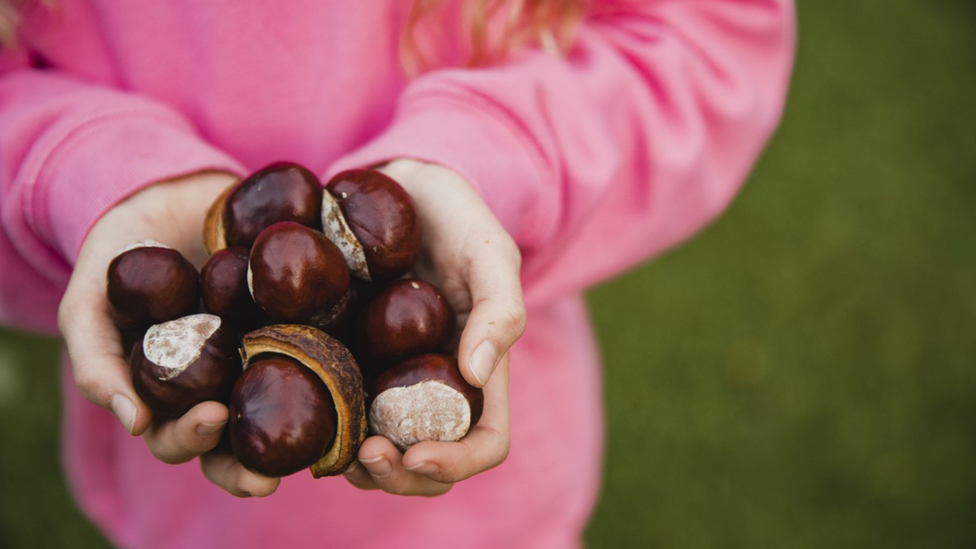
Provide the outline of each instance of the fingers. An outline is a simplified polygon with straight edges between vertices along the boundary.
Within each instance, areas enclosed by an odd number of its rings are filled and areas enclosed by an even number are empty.
[[[517,246],[472,186],[459,174],[443,166],[410,159],[397,159],[380,168],[400,183],[414,199],[418,214],[424,223],[424,239],[425,257],[418,263],[418,273],[437,282],[460,313],[472,306],[460,339],[458,354],[462,374],[468,382],[477,387],[483,387],[498,364],[499,357],[503,356],[523,333],[526,322],[520,279],[521,257]]]
[[[96,281],[86,277],[84,273],[76,272],[69,284],[59,308],[58,321],[70,358],[77,389],[87,400],[112,412],[131,435],[140,435],[150,425],[151,413],[134,392],[131,382],[131,376],[119,333],[110,319],[103,281]]]
[[[203,455],[200,458],[202,472],[209,481],[235,496],[242,497],[265,497],[274,493],[280,483],[280,479],[263,476],[244,468],[231,453],[214,451]]]
[[[218,443],[224,426],[228,419],[228,411],[226,407],[216,402],[205,402],[195,406],[182,416],[173,420],[153,423],[144,433],[143,437],[148,447],[155,457],[161,461],[172,464],[185,462],[213,449]]]
[[[486,241],[480,245],[481,249],[475,253],[466,273],[473,306],[468,316],[459,344],[458,353],[459,363],[462,374],[469,383],[477,387],[484,387],[501,359],[524,332],[527,320],[519,276],[520,262],[519,253],[508,240],[496,243]]]
[[[365,440],[359,451],[359,462],[356,467],[346,473],[346,479],[355,486],[364,489],[380,489],[392,495],[435,496],[443,494],[451,489],[452,483],[439,482],[425,475],[406,470],[403,464],[401,452],[387,439],[376,435]]]

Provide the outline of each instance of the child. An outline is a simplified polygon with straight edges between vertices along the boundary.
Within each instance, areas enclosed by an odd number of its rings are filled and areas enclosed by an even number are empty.
[[[20,4],[4,0],[2,13],[20,15],[0,59],[0,321],[64,336],[71,365],[65,368],[64,460],[71,487],[82,508],[115,544],[126,547],[576,547],[598,493],[602,447],[599,363],[581,291],[683,240],[719,213],[733,197],[781,115],[794,47],[793,8],[790,0],[614,0],[434,1],[311,2],[58,0]],[[458,353],[465,379],[486,389],[486,413],[476,429],[459,443],[421,443],[402,455],[384,438],[368,438],[344,479],[313,480],[307,473],[274,480],[251,473],[215,448],[228,410],[215,402],[201,404],[176,421],[154,422],[131,388],[118,336],[108,318],[103,278],[109,257],[121,246],[144,237],[162,241],[203,263],[200,229],[205,208],[234,178],[277,160],[295,160],[326,178],[344,168],[376,164],[404,185],[418,205],[425,233],[422,275],[443,287],[466,321]],[[394,497],[384,493],[441,496],[425,499]]]

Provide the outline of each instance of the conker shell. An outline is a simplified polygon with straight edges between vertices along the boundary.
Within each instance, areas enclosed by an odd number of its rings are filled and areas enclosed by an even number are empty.
[[[284,477],[313,465],[328,451],[336,433],[336,409],[331,394],[316,373],[293,358],[276,354],[264,354],[251,361],[235,385],[229,407],[230,415],[228,426],[232,451],[240,463],[249,469],[269,477]]]
[[[326,386],[334,401],[336,413],[336,433],[331,447],[310,469],[314,477],[338,475],[345,471],[355,458],[360,445],[365,438],[367,426],[362,376],[353,356],[340,342],[318,329],[304,325],[291,324],[266,326],[249,333],[243,337],[243,353],[246,371],[249,364],[267,354],[283,355],[295,359],[316,374]]]

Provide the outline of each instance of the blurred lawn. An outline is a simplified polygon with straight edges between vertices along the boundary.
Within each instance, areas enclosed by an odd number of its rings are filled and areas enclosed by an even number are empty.
[[[969,0],[800,0],[801,40],[793,88],[784,124],[745,189],[728,213],[693,241],[638,270],[592,291],[591,301],[605,351],[609,439],[605,490],[586,539],[592,548],[976,548],[976,260],[976,4]],[[0,332],[0,548],[104,547],[104,543],[78,514],[65,493],[57,458],[58,395],[54,363],[58,349],[46,339]]]

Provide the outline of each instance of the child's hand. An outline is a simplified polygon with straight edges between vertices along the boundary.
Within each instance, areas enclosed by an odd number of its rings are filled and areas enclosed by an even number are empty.
[[[135,393],[119,333],[111,319],[106,294],[106,272],[108,264],[117,252],[125,246],[141,239],[153,239],[177,249],[200,269],[207,257],[202,240],[202,228],[206,210],[219,193],[236,180],[234,176],[222,173],[201,173],[150,186],[127,199],[106,213],[93,227],[83,244],[59,310],[59,327],[65,340],[78,390],[88,400],[111,411],[132,435],[142,435],[153,454],[165,463],[187,462],[200,454],[205,476],[231,493],[242,495],[268,495],[276,489],[279,480],[266,478],[248,471],[227,454],[209,453],[216,445],[228,417],[227,407],[215,402],[201,403],[177,420],[153,423],[150,410]]]
[[[463,328],[458,351],[459,365],[466,380],[474,386],[484,386],[485,406],[482,417],[465,438],[456,443],[426,442],[415,445],[402,455],[385,437],[369,437],[358,452],[359,459],[345,475],[352,484],[364,489],[380,489],[392,493],[412,495],[437,495],[448,491],[454,483],[494,467],[504,461],[509,449],[508,350],[524,331],[526,319],[520,283],[520,254],[515,244],[471,186],[454,172],[443,167],[410,160],[398,160],[381,169],[401,184],[413,197],[423,224],[423,250],[416,274],[440,287],[458,313]]]

